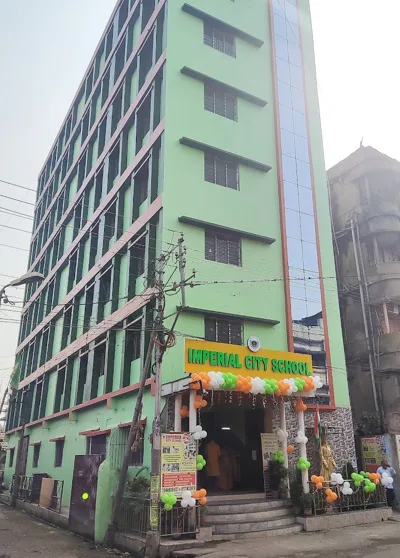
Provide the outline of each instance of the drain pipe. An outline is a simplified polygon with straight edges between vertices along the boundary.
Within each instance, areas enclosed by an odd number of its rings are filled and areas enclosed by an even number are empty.
[[[364,327],[367,346],[371,379],[374,401],[375,409],[380,417],[380,412],[378,404],[377,394],[375,380],[375,371],[368,326],[366,315],[365,303],[364,294],[362,287],[360,268],[357,246],[355,236],[355,231],[354,222],[352,218],[351,223],[351,229],[352,237],[355,259],[357,278],[359,288]]]

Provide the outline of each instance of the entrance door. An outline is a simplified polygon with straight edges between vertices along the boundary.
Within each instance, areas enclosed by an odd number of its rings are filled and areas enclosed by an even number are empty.
[[[78,534],[90,538],[94,538],[95,511],[97,491],[98,469],[104,459],[104,455],[83,455],[75,457],[69,518],[69,529]]]
[[[264,409],[254,409],[245,411],[245,425],[246,449],[248,456],[249,469],[247,472],[247,484],[250,489],[257,491],[263,491],[264,484],[263,479],[263,470],[260,433],[264,431]]]

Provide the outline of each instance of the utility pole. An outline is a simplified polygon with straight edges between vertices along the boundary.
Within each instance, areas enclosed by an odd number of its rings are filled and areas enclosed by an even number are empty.
[[[161,411],[161,371],[163,355],[173,340],[173,331],[179,315],[179,311],[166,337],[164,328],[165,288],[163,279],[165,270],[171,251],[167,253],[162,253],[156,261],[156,267],[154,287],[157,305],[155,318],[148,349],[140,380],[140,384],[127,442],[125,454],[120,471],[118,487],[114,499],[112,518],[107,531],[106,541],[108,545],[112,546],[117,525],[119,510],[121,506],[126,481],[129,458],[134,444],[138,441],[144,389],[149,375],[154,349],[155,357],[155,410],[152,431],[151,487],[151,491],[156,505],[156,514],[152,523],[154,538],[150,537],[147,545],[151,555],[151,549],[158,548],[158,504],[160,496],[161,433],[160,421]],[[183,247],[183,234],[178,242],[178,252],[177,257],[180,275],[179,286],[184,300],[184,288],[186,283],[184,275],[185,257],[185,251]]]

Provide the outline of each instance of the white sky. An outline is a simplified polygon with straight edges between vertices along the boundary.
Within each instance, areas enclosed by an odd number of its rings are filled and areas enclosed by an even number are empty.
[[[0,179],[35,188],[37,177],[79,84],[114,5],[114,0],[0,0]],[[400,159],[400,145],[396,135],[400,125],[400,112],[398,108],[400,93],[398,62],[399,42],[400,0],[310,0],[312,12],[326,162],[328,168],[358,148],[362,136],[366,145],[371,145],[395,158]],[[0,394],[4,388],[13,363],[18,331],[16,320],[19,314],[3,306],[0,315]],[[3,225],[31,230],[31,220],[0,214],[0,243],[29,248],[29,234],[7,229]],[[11,280],[3,275],[18,276],[26,271],[27,252],[0,247],[0,286]],[[0,193],[33,203],[35,194],[0,183]],[[0,197],[0,207],[32,214],[32,206],[6,200]],[[9,289],[8,296],[22,299],[22,290]]]

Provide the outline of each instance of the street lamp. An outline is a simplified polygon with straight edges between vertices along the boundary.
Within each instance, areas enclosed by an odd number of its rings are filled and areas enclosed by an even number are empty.
[[[0,306],[3,299],[7,304],[8,300],[4,290],[9,287],[15,287],[43,281],[44,275],[38,272],[29,272],[15,279],[0,289]],[[17,494],[19,483],[20,463],[21,459],[22,447],[25,429],[25,422],[23,422],[17,451],[16,464],[13,487],[11,498],[11,505],[15,508]],[[3,396],[1,403],[0,410],[2,409],[5,401],[8,388]]]
[[[43,281],[44,275],[38,272],[28,272],[20,277],[15,279],[0,289],[0,307],[4,297],[6,303],[8,300],[5,294],[6,288],[11,287],[15,287]]]

